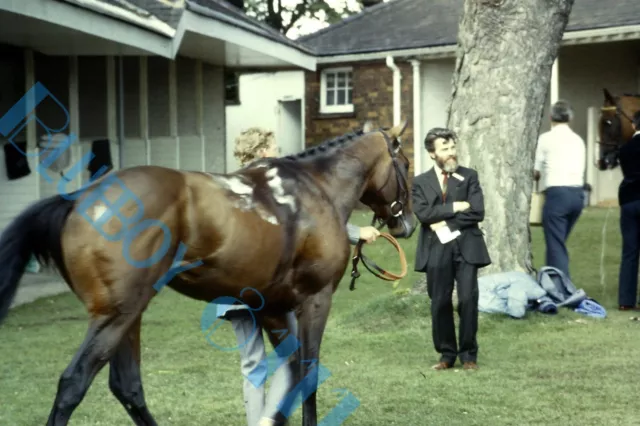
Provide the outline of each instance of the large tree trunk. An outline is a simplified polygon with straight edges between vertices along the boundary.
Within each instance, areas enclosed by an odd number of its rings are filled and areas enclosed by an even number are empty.
[[[455,130],[459,137],[459,162],[477,170],[484,191],[485,219],[481,226],[485,231],[485,238],[494,264],[480,271],[487,273],[516,270],[531,271],[530,235],[528,222],[533,181],[532,172],[538,134],[550,84],[551,71],[574,0],[465,0],[463,17],[460,23],[457,59],[453,80],[453,97],[449,112],[448,127]]]

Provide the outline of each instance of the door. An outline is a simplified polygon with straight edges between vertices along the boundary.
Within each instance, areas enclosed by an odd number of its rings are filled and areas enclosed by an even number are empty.
[[[276,136],[278,145],[281,151],[279,155],[284,156],[294,154],[300,152],[304,147],[304,139],[302,117],[302,103],[300,99],[295,99],[291,100],[280,100],[278,103],[278,130]]]

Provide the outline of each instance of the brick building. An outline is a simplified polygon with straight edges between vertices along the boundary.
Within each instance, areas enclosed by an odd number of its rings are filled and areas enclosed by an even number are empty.
[[[368,119],[381,126],[393,126],[393,72],[382,59],[358,63],[339,63],[324,67],[317,72],[305,72],[306,144],[310,146],[360,127]],[[399,63],[398,67],[402,76],[401,83],[401,119],[407,118],[410,123],[413,103],[411,65],[406,63]],[[412,128],[410,124],[403,136],[404,141],[413,141]],[[405,144],[405,151],[410,159],[413,155],[413,143]],[[328,85],[336,87],[332,90],[325,87]],[[334,97],[331,103],[331,91]],[[351,97],[353,103],[348,102]]]

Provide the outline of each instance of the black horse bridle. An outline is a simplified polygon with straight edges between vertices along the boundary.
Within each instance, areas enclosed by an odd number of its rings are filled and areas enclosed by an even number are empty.
[[[399,168],[398,159],[397,154],[401,147],[401,140],[397,138],[399,144],[397,149],[393,149],[392,142],[387,134],[383,131],[379,129],[386,141],[389,154],[392,158],[392,162],[396,177],[397,186],[396,199],[389,204],[390,217],[386,220],[379,217],[374,213],[371,224],[374,227],[377,221],[379,225],[375,227],[380,230],[393,218],[397,218],[403,214],[404,204],[401,200],[407,198],[409,193],[404,181],[403,176]],[[352,266],[350,290],[355,290],[355,280],[361,276],[356,267],[361,258],[367,269],[371,270],[368,264],[380,271],[384,271],[373,262],[365,257],[361,251],[364,241],[362,240],[357,242],[354,252],[355,254],[352,259]],[[385,183],[379,190],[383,190],[388,184],[393,173],[390,171]]]
[[[603,165],[606,169],[610,165],[614,167],[618,161],[620,147],[624,144],[624,140],[622,140],[622,116],[631,123],[634,123],[631,117],[619,107],[617,100],[610,106],[601,107],[601,112],[608,111],[615,111],[615,116],[618,120],[620,124],[620,135],[619,140],[605,140],[607,141],[598,140],[596,143],[601,146],[612,147],[613,149],[601,158],[599,158],[596,164],[599,168]],[[610,126],[612,122],[608,120]]]
[[[619,120],[621,116],[622,117],[626,118],[629,122],[633,124],[633,119],[625,112],[621,109],[616,100],[615,105],[603,107],[600,108],[601,112],[608,111],[615,111],[615,115]],[[624,141],[605,141],[605,142],[598,140],[597,143],[604,146],[614,146],[619,148]]]

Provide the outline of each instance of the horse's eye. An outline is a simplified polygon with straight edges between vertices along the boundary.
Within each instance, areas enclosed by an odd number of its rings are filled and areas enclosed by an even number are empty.
[[[613,123],[609,120],[606,120],[605,123],[605,124],[609,126]]]

